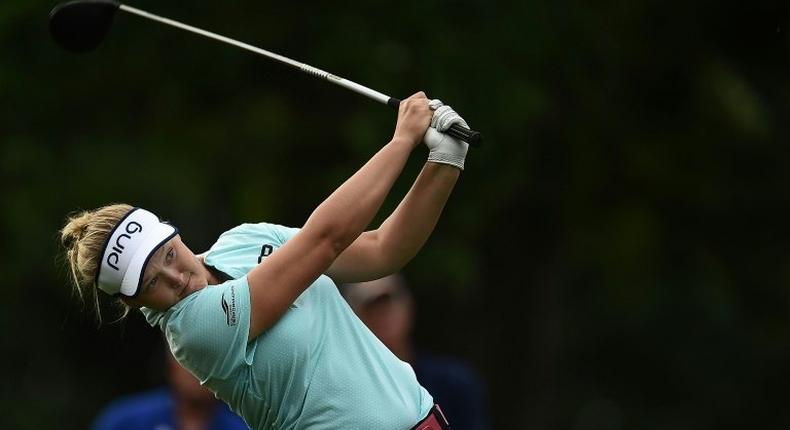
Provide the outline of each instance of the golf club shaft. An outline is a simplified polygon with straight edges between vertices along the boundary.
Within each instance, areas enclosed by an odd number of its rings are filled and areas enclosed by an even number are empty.
[[[289,65],[304,72],[331,82],[351,90],[372,99],[397,109],[401,100],[386,95],[354,82],[334,75],[322,70],[275,53],[208,31],[177,21],[156,15],[121,3],[119,9],[142,17],[223,42],[227,43]],[[480,133],[468,129],[455,123],[446,133],[454,137],[467,142],[473,146],[478,146],[481,139]]]

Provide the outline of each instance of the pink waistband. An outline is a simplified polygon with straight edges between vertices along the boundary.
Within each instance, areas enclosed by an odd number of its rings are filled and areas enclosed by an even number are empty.
[[[427,416],[410,430],[450,430],[450,426],[449,423],[438,404],[436,403]]]

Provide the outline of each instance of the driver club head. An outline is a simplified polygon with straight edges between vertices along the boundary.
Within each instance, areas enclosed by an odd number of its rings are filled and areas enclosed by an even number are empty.
[[[103,40],[110,28],[114,14],[122,6],[119,2],[112,0],[77,0],[58,5],[51,10],[49,18],[49,27],[51,35],[57,44],[70,51],[77,52],[87,52],[96,48]]]

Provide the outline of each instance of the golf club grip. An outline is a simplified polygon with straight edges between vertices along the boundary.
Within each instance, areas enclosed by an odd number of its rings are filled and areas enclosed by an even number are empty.
[[[457,124],[453,124],[449,129],[443,132],[453,137],[466,142],[473,147],[479,147],[482,142],[482,135],[477,131],[472,130]],[[400,103],[399,99],[390,97],[386,104],[394,109],[398,109]]]

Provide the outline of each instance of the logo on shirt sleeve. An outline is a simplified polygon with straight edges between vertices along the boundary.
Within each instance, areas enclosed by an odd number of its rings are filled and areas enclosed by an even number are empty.
[[[229,295],[230,301],[226,300],[226,294],[228,290],[224,291],[221,298],[221,305],[224,312],[226,316],[226,322],[228,326],[235,326],[237,323],[236,298],[235,293],[235,287],[231,286],[229,289]]]
[[[269,256],[273,251],[274,249],[272,245],[268,244],[264,244],[261,249],[261,251],[257,261],[259,263],[261,263],[262,259]]]

